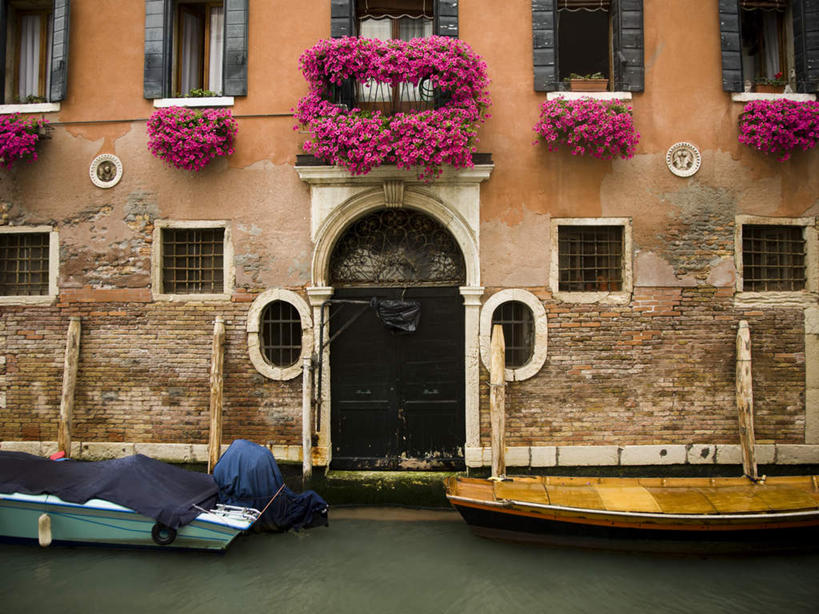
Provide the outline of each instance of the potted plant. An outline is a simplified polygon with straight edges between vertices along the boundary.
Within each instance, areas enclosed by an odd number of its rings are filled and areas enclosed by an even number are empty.
[[[237,124],[229,109],[169,107],[156,110],[147,122],[148,148],[154,156],[177,168],[188,170],[199,171],[217,156],[227,156],[234,152],[233,144],[237,131]]]
[[[534,129],[546,144],[549,151],[557,150],[561,144],[567,146],[573,155],[587,155],[602,159],[611,159],[615,157],[626,159],[633,157],[640,135],[634,128],[630,107],[618,100],[603,101],[586,98],[575,100],[560,99],[548,100],[542,104],[540,118]]]
[[[756,100],[747,103],[739,118],[739,142],[754,148],[766,154],[774,154],[780,162],[789,159],[793,151],[798,149],[807,150],[816,146],[819,139],[819,102],[815,101],[800,102],[784,99]]]
[[[47,132],[49,125],[47,120],[35,118],[25,118],[16,113],[11,115],[0,115],[0,164],[5,168],[9,168],[18,160],[24,159],[31,162],[38,158],[36,147],[40,140],[47,137]]]
[[[575,73],[570,73],[570,76],[563,81],[568,82],[571,91],[582,92],[596,92],[607,91],[609,83],[608,78],[600,72],[590,74],[582,75]]]
[[[783,77],[783,73],[778,71],[773,78],[765,77],[760,77],[755,80],[755,91],[758,93],[783,93],[786,83]]]

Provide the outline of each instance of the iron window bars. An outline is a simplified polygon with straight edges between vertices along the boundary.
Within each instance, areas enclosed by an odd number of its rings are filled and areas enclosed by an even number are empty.
[[[224,273],[223,264],[224,242],[224,228],[204,229],[186,229],[164,228],[162,232],[163,264],[162,263],[163,292],[167,294],[221,294],[224,290]]]
[[[302,348],[302,328],[301,317],[295,306],[286,301],[276,300],[266,305],[262,312],[260,324],[260,337],[262,354],[269,363],[276,367],[285,368],[291,366],[297,362],[301,354]]]
[[[9,296],[47,295],[49,288],[49,248],[50,240],[49,233],[18,233],[0,234],[0,295]]]
[[[771,225],[742,225],[743,291],[796,291],[804,289],[806,282],[805,259],[805,242],[803,228],[799,226]]]
[[[560,226],[558,230],[559,291],[605,292],[622,290],[623,246],[623,226]]]

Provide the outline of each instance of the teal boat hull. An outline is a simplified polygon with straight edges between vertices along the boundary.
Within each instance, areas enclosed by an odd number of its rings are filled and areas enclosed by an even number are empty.
[[[201,550],[220,551],[226,549],[235,537],[252,526],[252,519],[232,518],[204,512],[190,523],[179,528],[173,538],[168,541],[173,532],[131,509],[101,499],[93,499],[83,504],[68,503],[53,495],[26,495],[18,493],[0,494],[0,540],[47,542],[57,545],[90,545],[150,548],[172,550]],[[46,535],[41,535],[40,519],[43,514],[48,515],[50,528]]]

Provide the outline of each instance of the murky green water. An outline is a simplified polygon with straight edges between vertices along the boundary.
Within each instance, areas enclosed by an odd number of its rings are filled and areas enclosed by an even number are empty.
[[[368,510],[331,510],[331,526],[298,533],[247,536],[235,541],[226,554],[186,553],[22,546],[0,544],[0,613],[83,612],[311,613],[451,613],[677,612],[691,614],[758,612],[819,612],[819,554],[720,558],[679,558],[534,547],[495,542],[474,537],[456,514]]]

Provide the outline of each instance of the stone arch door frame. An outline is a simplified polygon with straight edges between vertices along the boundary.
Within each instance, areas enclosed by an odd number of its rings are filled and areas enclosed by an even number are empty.
[[[468,464],[472,456],[481,454],[479,421],[479,327],[481,300],[484,290],[480,283],[479,227],[480,223],[480,184],[490,177],[494,164],[484,164],[461,170],[447,169],[433,184],[423,184],[412,172],[386,167],[376,168],[365,176],[353,176],[340,168],[324,166],[296,166],[300,179],[310,185],[311,201],[311,237],[315,245],[311,267],[311,285],[306,289],[313,310],[314,334],[314,356],[321,356],[321,397],[319,401],[320,427],[318,431],[318,448],[313,454],[315,463],[326,465],[331,461],[330,426],[331,422],[330,357],[329,347],[321,348],[321,338],[328,339],[329,323],[325,322],[324,335],[320,334],[322,304],[333,296],[333,288],[328,283],[330,258],[338,240],[355,220],[380,208],[405,207],[427,214],[447,228],[461,249],[466,269],[466,285],[459,288],[464,302],[465,392],[464,396],[465,458]]]

